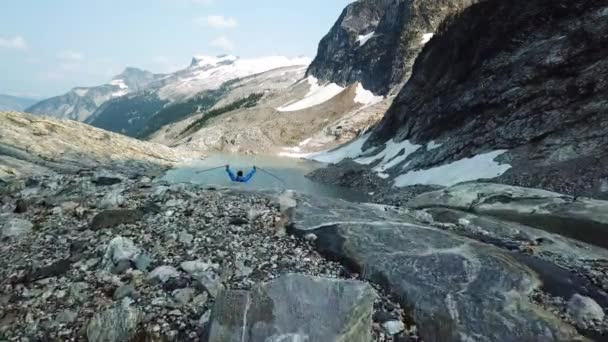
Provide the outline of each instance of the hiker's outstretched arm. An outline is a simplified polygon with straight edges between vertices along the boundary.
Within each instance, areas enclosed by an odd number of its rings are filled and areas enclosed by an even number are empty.
[[[234,174],[230,169],[229,166],[226,166],[226,171],[229,176],[231,181],[236,181],[236,178]]]
[[[255,168],[251,170],[243,179],[244,182],[248,182],[253,176],[256,172],[256,168]]]

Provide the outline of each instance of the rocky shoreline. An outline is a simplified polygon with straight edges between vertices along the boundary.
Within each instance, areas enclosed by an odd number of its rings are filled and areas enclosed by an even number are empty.
[[[170,341],[201,340],[209,335],[214,319],[212,307],[231,290],[249,291],[291,274],[307,275],[340,281],[350,279],[360,284],[360,275],[351,272],[340,264],[323,258],[313,247],[311,237],[300,239],[284,233],[285,219],[280,211],[281,203],[267,195],[204,188],[187,184],[169,184],[143,176],[135,177],[84,172],[79,175],[52,175],[7,182],[0,185],[0,225],[3,231],[0,246],[0,340],[15,341],[62,340],[117,341],[127,340]],[[376,341],[416,341],[415,323],[407,320],[404,310],[376,285],[366,292],[379,294],[373,302],[373,325],[370,316],[366,334]],[[316,296],[321,294],[303,293],[294,296]]]

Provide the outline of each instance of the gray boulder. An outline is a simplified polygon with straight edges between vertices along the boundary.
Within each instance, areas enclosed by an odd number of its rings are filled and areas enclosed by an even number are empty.
[[[163,283],[167,282],[168,280],[172,278],[176,278],[180,276],[179,272],[173,267],[171,266],[159,266],[149,273],[148,278],[149,280],[156,281]]]
[[[135,245],[131,239],[126,238],[118,236],[111,240],[106,249],[103,260],[103,269],[107,271],[111,270],[122,261],[129,261],[134,263],[139,255],[141,254],[141,250],[137,247]]]
[[[332,341],[367,342],[371,340],[371,329],[373,305],[376,295],[372,288],[365,283],[357,281],[329,279],[293,274],[289,274],[281,277],[267,284],[261,285],[249,291],[225,291],[217,299],[212,313],[209,337],[209,342],[252,341]]]
[[[142,313],[136,308],[129,306],[130,301],[126,299],[120,303],[94,316],[88,324],[86,330],[87,338],[89,342],[118,342],[131,341],[137,332],[137,329],[143,317]]]
[[[10,219],[2,225],[0,237],[3,239],[15,239],[27,234],[31,232],[33,227],[32,223],[26,220],[20,219]]]
[[[509,221],[516,222],[604,247],[608,247],[608,201],[577,198],[543,190],[488,183],[469,183],[454,186],[447,189],[421,194],[406,204],[410,207],[417,209],[441,207],[461,210],[495,217]]]
[[[575,294],[568,302],[568,312],[577,322],[579,324],[586,327],[602,321],[605,316],[605,314],[602,308],[597,302],[590,298],[579,294]]]
[[[516,341],[533,340],[537,341],[568,340],[580,338],[578,332],[558,317],[530,301],[530,295],[542,286],[542,281],[532,269],[516,260],[510,253],[489,245],[423,224],[408,215],[407,211],[385,206],[352,203],[328,198],[316,199],[298,195],[292,232],[301,236],[313,233],[318,237],[314,244],[321,253],[349,264],[351,268],[359,270],[365,279],[385,284],[400,298],[402,306],[407,308],[416,323],[420,337],[426,341],[461,341],[473,339],[497,341]]]

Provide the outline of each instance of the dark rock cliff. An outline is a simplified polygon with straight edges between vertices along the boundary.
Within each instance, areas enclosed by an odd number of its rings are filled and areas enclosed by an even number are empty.
[[[411,72],[411,67],[416,57],[424,45],[425,34],[433,33],[447,15],[458,12],[476,1],[470,0],[361,0],[348,5],[330,31],[320,42],[317,56],[308,70],[308,75],[312,75],[323,81],[329,81],[344,85],[360,81],[365,88],[377,94],[385,95],[398,88],[406,81]]]
[[[400,141],[406,139],[421,144],[434,140],[444,144],[439,148],[409,156],[407,170],[424,169],[492,150],[503,149],[510,151],[501,160],[512,165],[511,169],[497,180],[518,185],[546,188],[560,192],[595,195],[608,192],[608,99],[606,90],[608,86],[608,2],[601,0],[578,1],[558,0],[526,0],[506,1],[489,0],[470,7],[465,11],[446,20],[433,40],[428,43],[416,61],[411,79],[404,87],[368,142],[368,148],[393,138]]]

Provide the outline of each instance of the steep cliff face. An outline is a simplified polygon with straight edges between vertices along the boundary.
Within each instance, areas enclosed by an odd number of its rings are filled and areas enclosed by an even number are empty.
[[[317,56],[308,70],[308,75],[312,75],[323,81],[332,82],[345,86],[360,81],[364,87],[377,94],[386,95],[404,83],[410,75],[413,62],[420,51],[446,16],[460,11],[476,1],[472,0],[361,0],[348,5],[338,20],[327,35],[320,42]]]
[[[426,46],[416,62],[412,76],[364,147],[369,148],[381,146],[388,141],[407,141],[423,147],[408,155],[388,171],[393,175],[428,169],[492,151],[507,150],[497,161],[512,167],[497,180],[518,185],[542,187],[561,192],[591,194],[608,191],[608,126],[606,89],[608,82],[608,3],[604,1],[530,0],[505,1],[490,0],[478,4],[447,20],[436,37]]]

